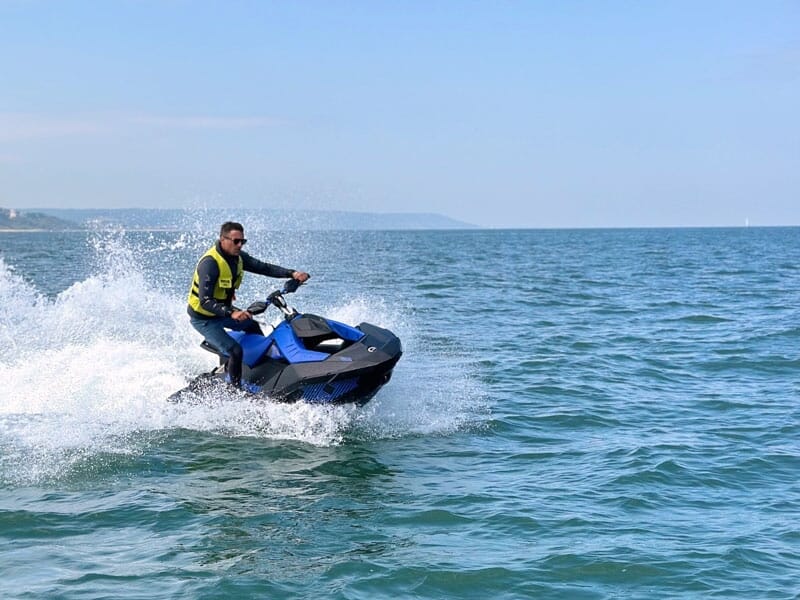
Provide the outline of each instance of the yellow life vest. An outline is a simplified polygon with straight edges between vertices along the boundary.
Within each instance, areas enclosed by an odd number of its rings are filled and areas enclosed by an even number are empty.
[[[214,298],[222,302],[226,301],[231,290],[239,287],[242,281],[244,271],[242,258],[238,256],[238,261],[237,270],[235,276],[231,271],[229,264],[225,259],[217,250],[216,245],[213,246],[203,255],[198,263],[208,256],[211,256],[217,263],[219,270],[219,276],[215,284],[213,294]],[[188,304],[195,312],[207,316],[216,316],[215,314],[202,308],[199,295],[199,274],[196,266],[188,298]]]

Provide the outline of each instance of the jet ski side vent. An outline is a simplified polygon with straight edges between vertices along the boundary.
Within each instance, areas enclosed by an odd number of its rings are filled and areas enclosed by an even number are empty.
[[[324,382],[310,385],[303,388],[302,397],[306,402],[321,403],[335,402],[338,398],[354,390],[358,385],[358,378],[351,378],[329,383]]]

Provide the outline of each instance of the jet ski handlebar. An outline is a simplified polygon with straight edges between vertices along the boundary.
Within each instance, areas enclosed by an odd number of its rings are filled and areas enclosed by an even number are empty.
[[[294,293],[303,283],[294,279],[290,279],[284,283],[282,289],[276,290],[268,295],[266,301],[257,301],[251,304],[246,310],[253,315],[261,314],[267,310],[271,304],[280,309],[287,317],[292,315],[296,312],[288,306],[282,294]]]

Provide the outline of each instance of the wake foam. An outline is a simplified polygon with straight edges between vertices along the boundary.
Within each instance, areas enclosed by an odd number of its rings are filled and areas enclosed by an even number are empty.
[[[364,440],[411,435],[447,434],[485,420],[486,405],[479,385],[457,358],[429,353],[418,342],[417,326],[406,307],[392,307],[382,300],[362,296],[307,309],[347,323],[371,322],[396,331],[403,341],[404,353],[391,382],[365,407],[266,403],[211,394],[198,404],[173,404],[165,400],[199,374],[213,368],[216,358],[199,347],[200,338],[187,321],[184,291],[174,292],[144,274],[142,255],[158,253],[158,261],[182,265],[169,279],[186,279],[184,266],[196,260],[198,242],[181,233],[168,243],[133,246],[122,231],[112,235],[99,235],[89,241],[96,254],[95,275],[74,283],[53,298],[44,297],[0,257],[0,301],[5,308],[0,315],[0,379],[4,386],[0,411],[0,481],[37,481],[70,473],[88,457],[104,455],[136,456],[157,440],[159,432],[183,429],[233,437],[244,436],[293,440],[321,446],[340,444],[352,439]]]

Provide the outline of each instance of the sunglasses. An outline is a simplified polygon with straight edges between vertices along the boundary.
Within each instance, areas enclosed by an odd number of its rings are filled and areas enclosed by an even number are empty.
[[[235,244],[239,245],[243,245],[247,243],[247,239],[245,238],[233,238],[226,236],[222,236],[223,238],[228,240]]]

